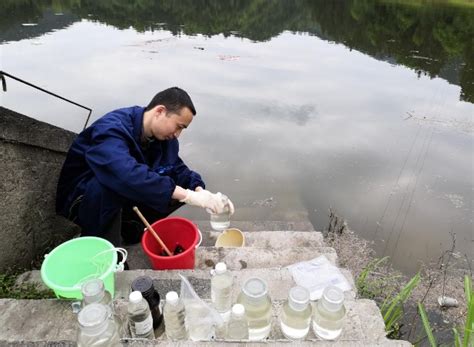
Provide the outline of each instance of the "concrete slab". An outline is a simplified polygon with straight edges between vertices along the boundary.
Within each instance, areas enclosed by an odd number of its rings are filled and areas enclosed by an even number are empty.
[[[154,286],[163,298],[168,291],[174,290],[180,292],[180,280],[179,273],[188,278],[198,295],[203,299],[210,300],[210,274],[209,270],[170,270],[166,271],[144,270],[133,270],[116,273],[115,278],[115,299],[119,299],[126,300],[130,292],[130,287],[133,280],[139,276],[150,276],[154,281]],[[286,268],[266,268],[264,269],[246,269],[232,272],[234,280],[233,293],[233,298],[237,298],[241,288],[246,279],[253,277],[259,277],[267,282],[270,295],[275,300],[286,300],[289,289],[295,285],[292,276]],[[41,279],[39,271],[30,271],[25,273],[18,278],[18,283],[36,283],[42,288],[46,289]],[[352,291],[346,293],[346,300],[355,299],[355,286],[350,271],[341,268],[342,272],[351,285]]]
[[[308,218],[303,218],[296,221],[280,220],[251,221],[231,220],[231,224],[230,227],[237,228],[242,231],[249,232],[272,231],[314,231],[314,228]],[[193,222],[195,222],[198,226],[201,231],[213,231],[213,229],[211,228],[209,220],[197,220]]]
[[[323,233],[314,231],[310,232],[306,231],[260,231],[258,232],[243,232],[245,239],[245,247],[251,247],[273,249],[291,248],[298,247],[320,247],[324,246]],[[216,231],[208,231],[206,241],[203,241],[203,246],[214,246],[217,238],[222,232]]]
[[[16,300],[2,299],[0,303],[2,314],[0,318],[0,345],[15,345],[42,346],[47,340],[50,346],[68,346],[76,337],[76,317],[72,312],[69,302],[56,300]],[[376,304],[372,304],[367,300],[346,300],[347,315],[342,336],[336,341],[337,346],[407,346],[411,344],[400,341],[390,341],[384,338],[383,325],[364,326],[366,312],[376,320],[383,321],[379,312],[372,312],[372,307]],[[278,317],[283,304],[282,300],[274,300],[272,329],[269,339],[262,343],[250,343],[255,346],[288,344],[304,346],[308,345],[327,346],[335,344],[319,340],[311,330],[306,340],[300,343],[292,342],[284,338],[279,329]],[[123,340],[125,346],[152,346],[156,345],[169,346],[186,346],[190,345],[197,346],[214,346],[224,344],[231,346],[240,344],[217,340],[212,342],[201,342],[197,343],[189,341],[177,342],[168,341],[164,334],[153,341],[148,341],[128,339]],[[116,303],[116,311],[124,319],[123,315],[126,309],[126,302],[119,299]]]
[[[333,248],[317,246],[317,241],[315,247],[298,247],[284,248],[283,237],[277,243],[276,248],[254,247],[231,248],[200,247],[196,250],[195,257],[195,268],[202,269],[210,268],[214,267],[217,262],[224,261],[228,265],[229,269],[238,270],[248,268],[261,268],[282,266],[286,266],[297,262],[314,258],[320,255],[325,254],[332,263],[337,264],[337,254]],[[136,245],[125,247],[129,253],[128,262],[130,269],[152,269],[151,265],[140,244]],[[269,243],[263,238],[254,242],[263,246]],[[319,239],[318,233],[315,233],[315,240]],[[303,239],[300,244],[307,244]]]
[[[248,247],[238,248],[229,248],[201,247],[196,250],[196,262],[195,267],[199,269],[213,268],[219,262],[225,262],[230,270],[238,270],[250,268],[284,267],[302,261],[309,260],[321,255],[325,255],[334,265],[337,261],[337,255],[334,249],[330,247],[304,247],[280,249],[272,249]]]

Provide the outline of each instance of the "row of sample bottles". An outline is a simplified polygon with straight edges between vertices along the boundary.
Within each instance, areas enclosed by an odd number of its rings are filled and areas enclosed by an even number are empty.
[[[256,277],[247,279],[243,285],[235,303],[232,307],[232,296],[233,278],[224,263],[218,263],[215,268],[214,274],[211,280],[211,300],[215,309],[224,317],[231,311],[230,317],[225,335],[227,339],[243,340],[248,339],[252,341],[264,340],[269,336],[272,322],[272,302],[268,291],[268,287],[265,281]],[[311,325],[315,334],[319,337],[326,340],[334,340],[341,334],[346,311],[344,305],[344,295],[342,290],[334,286],[325,287],[322,298],[313,306],[310,302],[310,295],[308,290],[299,286],[290,289],[287,301],[284,304],[279,317],[279,325],[283,334],[289,339],[296,340],[303,340],[308,335]]]
[[[185,324],[186,310],[183,302],[175,291],[167,292],[162,312],[160,308],[160,297],[153,285],[152,279],[147,276],[140,276],[132,282],[127,309],[127,319],[124,323],[113,309],[112,298],[100,279],[91,279],[82,285],[82,308],[78,315],[79,329],[78,346],[115,346],[120,344],[120,337],[126,335],[128,331],[132,337],[151,339],[159,336],[165,331],[168,338],[172,340],[201,340],[211,339],[212,335],[204,337],[199,333],[195,333],[191,325],[201,323],[188,318],[187,329]],[[234,305],[232,298],[233,278],[224,263],[217,263],[211,281],[211,299],[213,308],[224,317],[225,326],[219,330],[219,338],[231,340],[247,340],[256,341],[266,339],[270,333],[273,315],[271,300],[266,282],[260,278],[254,277],[246,280]],[[290,289],[288,299],[283,306],[279,318],[279,324],[282,332],[288,339],[301,340],[306,337],[311,326],[315,334],[321,338],[329,340],[336,339],[341,333],[345,313],[343,292],[337,287],[326,287],[322,297],[313,307],[309,299],[309,293],[305,288],[296,286]]]

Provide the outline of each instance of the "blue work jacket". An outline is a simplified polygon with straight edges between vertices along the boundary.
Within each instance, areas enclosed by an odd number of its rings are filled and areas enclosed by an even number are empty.
[[[88,195],[94,198],[84,200],[90,213],[87,217],[97,220],[88,220],[85,224],[91,228],[100,228],[104,226],[124,201],[146,205],[160,212],[167,212],[171,201],[171,197],[176,185],[193,190],[198,186],[206,187],[199,174],[189,169],[178,156],[179,144],[177,139],[167,140],[156,140],[142,144],[143,117],[145,108],[134,106],[113,111],[100,118],[78,135],[69,150],[59,178],[56,201],[56,212],[70,218],[71,205],[83,196]],[[107,190],[107,195],[96,190]]]

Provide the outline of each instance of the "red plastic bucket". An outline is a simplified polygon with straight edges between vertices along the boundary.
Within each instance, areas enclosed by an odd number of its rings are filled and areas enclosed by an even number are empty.
[[[189,220],[181,217],[169,217],[157,221],[151,225],[160,238],[172,253],[178,243],[184,248],[184,252],[173,256],[159,256],[163,249],[148,230],[142,235],[142,246],[152,265],[152,268],[156,270],[175,269],[194,269],[195,261],[195,250],[200,244],[202,240],[202,236],[196,225]]]

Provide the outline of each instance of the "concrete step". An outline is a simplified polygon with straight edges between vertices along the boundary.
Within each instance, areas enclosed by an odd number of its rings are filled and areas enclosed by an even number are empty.
[[[296,221],[237,221],[231,220],[231,224],[230,227],[239,229],[246,232],[274,231],[314,231],[314,228],[308,218],[303,218]],[[202,231],[213,231],[213,229],[211,228],[209,220],[193,220],[194,223],[198,225],[199,229]]]
[[[312,232],[304,231],[260,231],[258,232],[243,232],[245,239],[245,247],[253,247],[271,249],[276,249],[300,247],[319,247],[324,246],[324,240],[321,232],[311,231]],[[203,241],[203,246],[214,246],[217,238],[222,232],[216,231],[209,231]]]
[[[21,341],[38,344],[42,341],[48,341],[52,343],[74,341],[76,334],[76,318],[71,309],[71,301],[49,300],[15,300],[5,299],[0,301],[0,345],[4,342],[16,342]],[[410,346],[407,343],[386,340],[385,336],[383,320],[375,303],[370,300],[356,300],[354,289],[346,293],[346,299],[347,317],[342,335],[337,342],[337,346]],[[117,312],[124,317],[130,285],[134,278],[141,275],[147,275],[153,278],[156,288],[162,295],[171,289],[179,292],[180,284],[178,274],[181,273],[187,277],[200,297],[206,301],[210,302],[210,275],[208,270],[174,270],[166,271],[139,270],[116,273],[116,293],[114,303]],[[269,292],[273,300],[274,316],[271,334],[266,344],[279,345],[288,342],[281,333],[278,324],[278,318],[282,305],[288,296],[288,291],[294,284],[288,269],[272,268],[265,269],[246,269],[232,272],[235,283],[233,287],[233,298],[236,298],[244,281],[249,277],[257,276],[268,282]],[[171,346],[176,344],[167,340],[164,335],[153,341],[124,340],[125,345],[135,346],[144,345],[160,345]],[[311,331],[306,341],[301,343],[301,346],[311,345],[326,346],[330,343],[318,340]],[[35,282],[40,280],[39,271],[33,271],[24,274],[19,280],[25,282]],[[196,343],[200,346],[215,345],[224,341]],[[344,274],[353,286],[352,277],[349,271],[342,270]],[[197,345],[189,341],[183,341],[178,345]],[[265,343],[251,343],[257,347]],[[226,345],[239,345],[226,342]]]
[[[130,287],[133,280],[139,276],[150,276],[154,281],[155,287],[159,293],[166,293],[172,290],[180,292],[180,278],[178,274],[181,274],[187,277],[199,296],[204,299],[210,299],[210,270],[169,270],[165,271],[145,270],[130,270],[116,273],[115,278],[115,299],[121,299],[126,300],[130,292]],[[290,288],[294,286],[295,284],[289,270],[285,268],[267,268],[263,269],[245,269],[237,271],[231,271],[233,275],[234,281],[233,291],[232,296],[236,298],[245,280],[251,277],[257,277],[261,278],[267,282],[270,295],[275,300],[286,300]],[[25,273],[18,277],[17,283],[36,283],[42,290],[47,288],[43,283],[41,279],[40,271],[34,270]],[[351,285],[352,290],[346,293],[346,299],[354,299],[356,295],[355,286],[350,271],[341,268],[341,271]]]
[[[229,269],[236,270],[251,268],[281,267],[305,260],[309,260],[323,254],[335,265],[337,261],[337,255],[334,249],[330,247],[319,247],[297,247],[274,249],[252,247],[232,248],[200,247],[196,249],[195,258],[195,269],[205,269],[214,267],[216,263],[222,261],[226,263]],[[151,265],[140,244],[126,247],[129,254],[127,261],[131,269],[150,269]]]
[[[68,345],[76,339],[77,329],[76,316],[71,310],[70,302],[57,300],[22,300],[0,299],[0,309],[2,313],[0,317],[0,346],[9,343],[16,345],[39,345],[47,341],[49,346]],[[410,346],[410,344],[401,342],[395,344],[385,338],[384,326],[382,318],[375,303],[370,300],[347,300],[345,304],[347,311],[347,315],[342,334],[336,343],[330,345],[363,346]],[[263,343],[248,343],[256,346],[280,343],[291,343],[282,334],[279,327],[278,320],[283,301],[273,300],[273,317],[272,328],[269,338]],[[176,346],[176,342],[169,341],[164,334],[153,341],[146,341],[124,338],[125,345],[138,346],[144,345],[151,346],[155,345]],[[302,346],[308,344],[320,346],[327,346],[328,342],[319,340],[311,330]],[[126,302],[118,299],[115,303],[116,311],[124,321],[126,309]],[[217,340],[212,342],[199,342],[200,346],[217,346],[224,343],[231,345],[239,345]],[[178,344],[196,346],[196,343],[189,341],[183,341]]]

